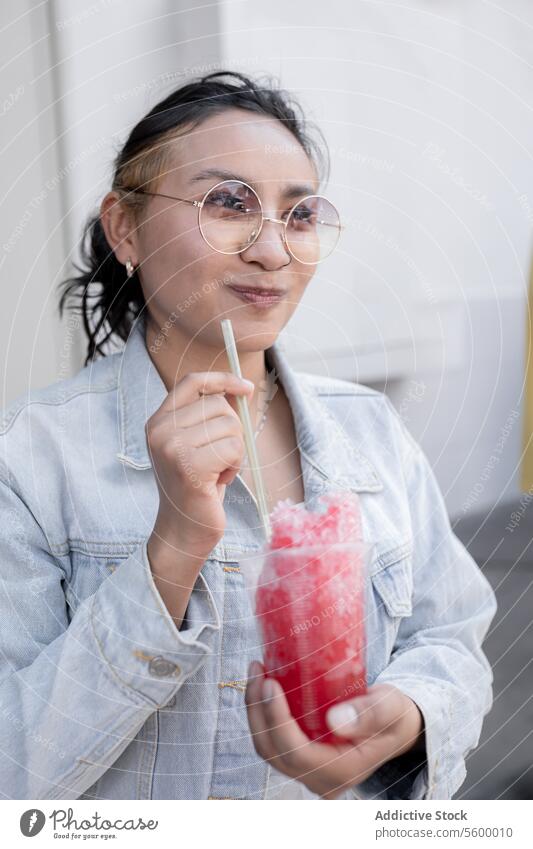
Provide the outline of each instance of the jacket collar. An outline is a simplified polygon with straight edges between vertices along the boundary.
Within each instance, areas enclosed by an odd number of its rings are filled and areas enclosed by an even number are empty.
[[[328,485],[336,485],[359,491],[379,492],[383,486],[370,462],[351,441],[318,392],[313,376],[297,372],[292,369],[284,352],[282,340],[278,339],[266,352],[267,366],[275,369],[275,376],[283,386],[293,414],[297,440],[302,456],[319,474]],[[119,361],[118,386],[119,450],[117,457],[121,462],[139,470],[151,468],[145,433],[145,422],[161,405],[167,394],[166,388],[145,346],[145,320],[141,318],[135,322]]]

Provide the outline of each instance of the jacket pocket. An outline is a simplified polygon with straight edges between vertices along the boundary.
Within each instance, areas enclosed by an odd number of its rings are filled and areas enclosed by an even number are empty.
[[[377,555],[371,565],[367,586],[366,612],[367,664],[368,679],[370,684],[390,662],[391,656],[397,645],[398,631],[402,622],[413,613],[412,545],[408,542]]]
[[[85,600],[96,592],[103,581],[107,579],[120,564],[129,556],[123,553],[104,555],[71,550],[70,554],[71,562],[71,576],[65,588],[65,596],[68,608],[68,613],[70,620],[76,610]]]
[[[382,569],[371,574],[372,585],[388,615],[394,618],[413,615],[412,602],[413,586],[412,563],[410,554],[403,554],[401,558]]]

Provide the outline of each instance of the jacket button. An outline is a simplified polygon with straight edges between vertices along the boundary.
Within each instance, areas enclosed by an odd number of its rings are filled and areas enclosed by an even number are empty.
[[[151,659],[149,663],[149,669],[150,673],[158,677],[164,677],[172,675],[177,675],[180,673],[180,669],[178,665],[169,660],[168,660],[161,656],[158,656]]]

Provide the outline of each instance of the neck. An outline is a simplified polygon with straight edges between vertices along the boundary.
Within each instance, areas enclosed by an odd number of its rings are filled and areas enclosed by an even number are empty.
[[[145,341],[147,350],[167,390],[171,391],[183,376],[191,372],[224,371],[232,372],[230,366],[225,348],[220,349],[203,345],[180,332],[180,328],[174,325],[166,336],[152,321],[146,320]],[[258,404],[258,389],[266,384],[266,375],[265,352],[261,350],[239,354],[242,377],[252,381],[255,387],[254,396],[248,401],[252,413]],[[228,401],[236,411],[236,401],[234,396],[227,396]]]

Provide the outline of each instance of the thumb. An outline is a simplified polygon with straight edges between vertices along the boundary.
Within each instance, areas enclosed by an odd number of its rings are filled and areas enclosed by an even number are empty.
[[[386,685],[376,685],[369,688],[366,694],[353,699],[339,703],[330,708],[326,715],[326,722],[331,731],[340,737],[351,739],[355,738],[359,739],[368,738],[382,732],[390,730],[399,717],[401,694],[393,687]]]

